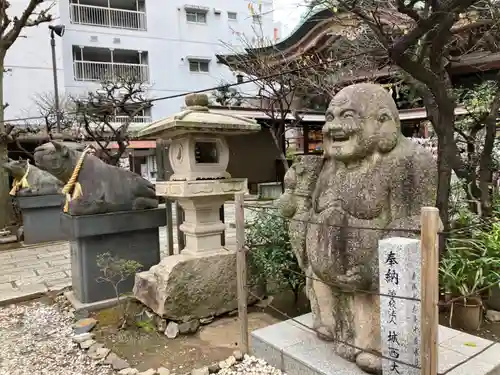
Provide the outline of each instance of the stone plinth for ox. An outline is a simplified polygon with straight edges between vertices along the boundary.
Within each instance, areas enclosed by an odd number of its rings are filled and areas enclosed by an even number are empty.
[[[73,216],[66,214],[62,214],[61,219],[62,228],[70,240],[73,296],[79,303],[84,305],[116,298],[115,291],[110,283],[97,281],[102,274],[96,263],[98,254],[110,253],[119,258],[136,261],[143,265],[142,269],[147,269],[160,262],[159,227],[166,226],[166,213],[164,208],[128,211],[91,215]],[[119,293],[126,293],[132,290],[134,282],[132,277],[120,284]]]
[[[158,138],[171,139],[169,154],[170,163],[174,172],[169,181],[156,183],[156,194],[177,201],[182,207],[185,213],[180,229],[186,236],[185,246],[178,255],[167,257],[148,271],[137,274],[134,289],[134,296],[160,315],[173,320],[183,321],[216,316],[237,308],[236,282],[236,258],[234,249],[224,248],[221,243],[221,235],[226,225],[220,221],[219,210],[226,200],[231,199],[236,193],[247,193],[247,180],[243,178],[232,178],[226,170],[229,160],[229,150],[225,137],[260,131],[260,126],[254,120],[233,116],[211,113],[208,108],[208,99],[206,95],[193,94],[186,97],[187,108],[179,114],[152,124],[137,135],[143,138]]]
[[[32,244],[46,242],[66,240],[66,237],[61,228],[61,222],[60,217],[64,200],[64,196],[60,194],[47,195],[17,196],[16,199],[22,214],[23,221],[24,241],[25,244]]]

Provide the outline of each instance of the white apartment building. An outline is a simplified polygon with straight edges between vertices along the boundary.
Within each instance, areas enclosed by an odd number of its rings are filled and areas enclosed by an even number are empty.
[[[52,24],[65,24],[65,34],[60,38],[56,37],[57,68],[59,96],[79,96],[98,89],[100,80],[110,72],[117,75],[129,72],[139,75],[148,85],[148,98],[162,97],[217,86],[221,81],[236,82],[236,76],[225,66],[216,62],[215,54],[229,54],[241,49],[241,37],[251,40],[260,35],[272,39],[275,32],[273,28],[272,0],[57,0],[52,10],[56,19]],[[4,118],[9,119],[40,115],[34,100],[41,95],[53,95],[53,79],[49,29],[47,23],[36,27],[26,29],[7,54],[4,84],[4,98],[9,103]],[[184,97],[173,99],[157,101],[151,109],[136,118],[135,127],[163,118],[180,110],[184,103]],[[11,0],[11,15],[20,15],[26,4],[26,0]],[[253,16],[250,10],[249,2],[254,9]]]

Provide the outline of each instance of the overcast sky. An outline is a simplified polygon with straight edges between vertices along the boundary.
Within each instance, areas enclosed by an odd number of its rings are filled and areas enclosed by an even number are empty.
[[[287,37],[290,32],[296,27],[300,19],[300,17],[305,10],[304,6],[305,0],[274,0],[274,20],[281,22],[283,26],[282,35],[283,38]]]

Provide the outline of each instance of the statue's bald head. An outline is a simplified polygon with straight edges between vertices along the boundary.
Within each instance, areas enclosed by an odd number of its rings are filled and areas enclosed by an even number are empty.
[[[352,160],[363,158],[377,151],[384,153],[388,152],[396,146],[401,135],[399,115],[396,105],[390,94],[380,85],[364,83],[349,86],[338,92],[332,100],[326,113],[326,122],[323,129],[325,142],[325,156],[332,157],[348,162]]]
[[[375,116],[381,111],[388,111],[395,124],[400,129],[399,112],[393,99],[389,92],[380,85],[369,83],[361,83],[348,86],[344,88],[335,95],[330,104],[331,105],[343,104],[350,100],[352,105],[357,106],[360,112],[364,114],[364,117]]]

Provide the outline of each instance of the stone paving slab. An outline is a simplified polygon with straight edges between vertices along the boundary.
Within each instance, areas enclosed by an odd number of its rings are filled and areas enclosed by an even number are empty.
[[[360,375],[366,374],[355,365],[333,354],[330,343],[319,339],[313,330],[307,328],[312,326],[312,314],[306,314],[293,320],[289,320],[251,332],[251,353],[290,375]],[[443,373],[450,370],[449,375],[500,375],[500,345],[485,339],[439,325],[438,338],[439,343],[438,354],[438,372]]]
[[[69,243],[62,241],[25,246],[21,248],[0,252],[0,305],[23,299],[27,299],[50,290],[59,290],[71,286],[71,271]],[[226,245],[230,246],[236,243],[236,235],[234,227],[234,203],[226,203],[225,208],[225,221],[228,227],[226,234]],[[162,258],[167,255],[167,236],[166,227],[160,227],[160,246]],[[177,244],[177,232],[174,226],[173,237],[174,253],[178,253]],[[245,210],[245,217],[252,217],[255,211]],[[175,210],[173,210],[174,222],[175,224]]]

